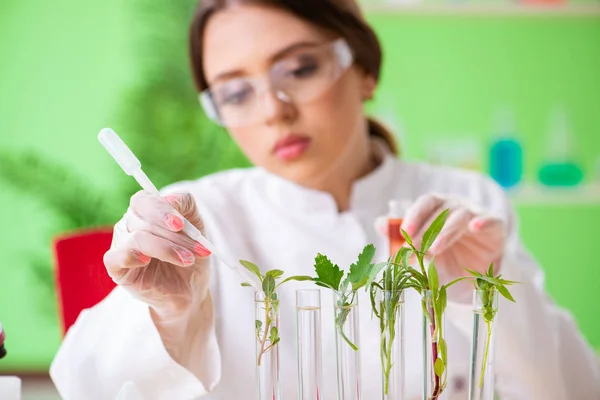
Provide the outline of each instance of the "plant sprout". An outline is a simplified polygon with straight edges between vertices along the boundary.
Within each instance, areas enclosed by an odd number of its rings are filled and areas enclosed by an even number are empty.
[[[485,274],[466,269],[472,276],[463,279],[473,279],[475,290],[482,291],[482,306],[483,316],[487,329],[487,333],[482,370],[479,383],[479,389],[483,386],[484,375],[489,352],[489,347],[491,335],[491,325],[496,315],[497,310],[494,306],[494,297],[499,293],[511,302],[516,302],[506,286],[518,283],[518,282],[501,279],[501,275],[494,277],[494,271],[493,264],[491,264]]]
[[[264,302],[265,322],[263,327],[263,321],[257,320],[255,322],[256,339],[260,344],[260,349],[257,358],[257,365],[260,366],[263,355],[273,348],[276,344],[280,342],[280,338],[277,326],[275,326],[275,320],[279,310],[279,300],[276,290],[283,284],[289,281],[307,281],[313,279],[309,276],[291,276],[278,283],[276,282],[283,276],[284,272],[277,269],[269,270],[263,275],[258,267],[254,264],[248,261],[240,260],[240,263],[249,271],[258,277],[262,285],[262,290],[264,294]],[[250,287],[251,285],[243,282],[241,286]]]
[[[336,328],[342,337],[353,350],[357,351],[358,347],[344,334],[344,325],[349,314],[356,295],[358,290],[366,285],[369,277],[374,266],[371,262],[375,254],[375,248],[372,244],[368,244],[359,255],[357,262],[351,265],[347,277],[343,279],[344,273],[338,266],[334,264],[324,255],[318,254],[315,259],[315,269],[317,276],[311,279],[319,286],[331,289],[338,294],[337,305],[340,311],[336,319],[335,324]],[[351,287],[350,291],[347,290]]]
[[[407,288],[413,288],[421,294],[423,312],[429,322],[432,340],[432,360],[434,371],[434,384],[430,399],[437,400],[446,387],[447,373],[447,346],[443,333],[442,318],[447,302],[447,288],[455,282],[440,286],[438,274],[432,258],[426,270],[425,265],[425,258],[429,249],[445,224],[449,211],[447,208],[432,223],[423,235],[421,247],[417,249],[414,245],[411,237],[402,229],[402,233],[408,246],[400,249],[393,262],[389,261],[375,269],[385,269],[382,279],[374,283],[378,271],[374,271],[367,285],[371,290],[371,301],[374,314],[380,319],[381,334],[383,338],[386,329],[395,329],[395,311],[398,307],[400,293]],[[382,340],[381,356],[385,382],[389,381],[389,374],[392,366],[390,362],[392,345]],[[376,290],[391,290],[393,295],[390,303],[386,307],[380,304],[378,309],[375,303],[375,294]],[[418,270],[410,266],[410,258],[414,255],[418,264]],[[432,295],[429,299],[424,298],[427,291]],[[390,331],[390,338],[395,337],[395,332]],[[427,301],[432,303],[432,307],[428,307]]]
[[[381,263],[376,265],[372,270],[367,283],[367,291],[369,292],[372,309],[374,314],[380,321],[381,342],[380,343],[380,357],[384,380],[383,385],[384,394],[389,394],[389,380],[392,367],[392,356],[393,342],[396,336],[396,319],[399,308],[401,304],[401,297],[405,289],[410,278],[406,268],[408,257],[410,253],[410,249],[403,247],[397,254],[395,259],[390,257],[387,263]],[[378,306],[376,303],[377,291],[381,291],[383,295]],[[382,278],[376,282],[374,280],[383,268],[383,273]]]

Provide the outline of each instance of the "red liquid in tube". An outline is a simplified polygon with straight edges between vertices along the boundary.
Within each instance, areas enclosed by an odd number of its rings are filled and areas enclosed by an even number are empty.
[[[388,218],[388,228],[389,246],[390,256],[395,256],[400,249],[404,244],[405,240],[401,233],[400,228],[402,224],[402,218]]]
[[[393,200],[389,202],[388,227],[389,249],[389,256],[395,256],[406,241],[401,232],[401,226],[403,221],[402,217],[403,213],[402,207],[399,201]]]

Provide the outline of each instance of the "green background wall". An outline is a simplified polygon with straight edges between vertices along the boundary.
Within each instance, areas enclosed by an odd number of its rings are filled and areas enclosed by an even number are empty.
[[[485,168],[485,149],[493,132],[493,116],[498,107],[509,105],[513,110],[526,153],[525,176],[531,182],[544,158],[544,144],[550,112],[558,105],[564,105],[570,116],[579,157],[587,173],[587,184],[599,179],[593,174],[600,147],[600,18],[422,16],[370,15],[383,41],[386,54],[381,90],[375,102],[368,107],[375,113],[394,114],[401,127],[405,158],[422,159],[435,139],[467,136],[478,140],[484,150],[480,163]],[[140,64],[147,61],[136,48],[136,40],[143,31],[144,20],[122,1],[110,0],[98,2],[19,0],[0,1],[0,149],[36,149],[87,175],[91,184],[108,191],[118,171],[96,142],[96,133],[104,126],[120,126],[117,118],[124,90],[136,81]],[[30,255],[39,251],[42,257],[50,257],[49,241],[57,220],[41,205],[2,182],[0,193],[1,226],[0,233],[0,320],[9,334],[11,356],[0,363],[0,370],[46,370],[60,342],[54,295],[37,281],[30,268]],[[600,203],[569,201],[553,204],[550,196],[541,202],[515,199],[521,222],[523,240],[546,271],[548,291],[559,304],[571,310],[585,335],[594,346],[600,347],[599,305],[594,296],[600,272],[595,260],[599,237],[596,227],[600,225]]]

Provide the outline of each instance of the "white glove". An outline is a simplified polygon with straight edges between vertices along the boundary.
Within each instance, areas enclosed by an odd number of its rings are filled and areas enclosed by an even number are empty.
[[[182,230],[184,225],[182,215],[204,234],[202,220],[198,214],[195,201],[190,194],[172,194],[165,197],[155,196],[141,190],[131,198],[130,208],[121,221],[116,226],[111,248],[104,256],[105,265],[109,274],[117,284],[130,293],[136,298],[149,305],[162,320],[183,318],[192,307],[200,304],[207,297],[209,277],[208,257],[211,253],[199,243],[188,237]]]
[[[438,215],[446,209],[450,210],[447,220],[437,239],[430,248],[429,253],[435,257],[435,262],[441,275],[446,281],[467,275],[465,268],[484,273],[489,267],[490,263],[494,263],[497,272],[503,255],[506,236],[506,227],[502,219],[487,214],[476,207],[461,199],[429,194],[422,196],[409,206],[403,218],[402,228],[413,238],[413,244],[419,249],[424,233]],[[378,233],[387,236],[387,216],[376,218],[375,227]]]

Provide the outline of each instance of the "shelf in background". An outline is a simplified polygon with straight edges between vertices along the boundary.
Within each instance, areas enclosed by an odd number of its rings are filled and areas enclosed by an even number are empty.
[[[474,3],[466,2],[464,3],[446,4],[440,3],[436,4],[426,3],[404,4],[400,3],[396,4],[381,4],[363,5],[363,9],[367,15],[443,15],[486,16],[545,16],[568,17],[600,17],[600,2],[589,4],[560,4],[554,5],[550,4],[546,5],[509,3],[490,3],[480,2]]]
[[[560,205],[600,205],[600,185],[585,185],[574,188],[552,188],[535,185],[524,185],[509,192],[510,199],[518,206]]]

